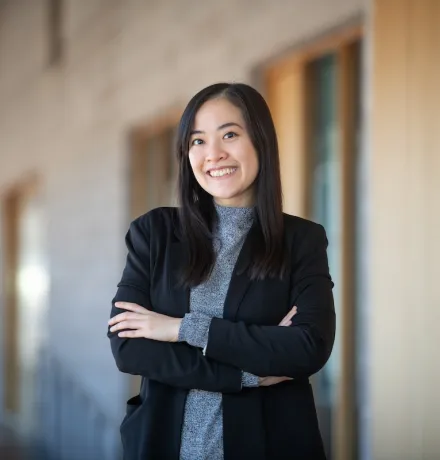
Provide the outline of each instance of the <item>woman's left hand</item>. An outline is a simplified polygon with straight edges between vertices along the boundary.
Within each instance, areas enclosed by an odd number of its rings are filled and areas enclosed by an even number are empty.
[[[144,338],[167,342],[177,342],[181,322],[182,318],[175,318],[150,311],[145,308],[134,303],[124,302],[116,302],[115,306],[126,311],[115,316],[108,321],[111,332],[122,331],[118,333],[118,337],[137,338]]]

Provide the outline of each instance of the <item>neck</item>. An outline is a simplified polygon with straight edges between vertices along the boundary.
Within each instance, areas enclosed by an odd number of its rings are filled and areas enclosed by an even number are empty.
[[[254,207],[242,207],[224,206],[214,203],[217,216],[218,225],[222,226],[226,223],[235,227],[239,228],[244,227],[248,228],[252,224],[254,217]]]

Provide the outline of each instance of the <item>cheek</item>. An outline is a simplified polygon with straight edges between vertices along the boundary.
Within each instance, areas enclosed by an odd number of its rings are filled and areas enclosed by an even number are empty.
[[[256,153],[251,153],[248,157],[247,166],[248,172],[248,174],[253,181],[257,177],[259,170],[259,163],[258,158]]]
[[[190,153],[188,156],[189,161],[190,165],[194,172],[197,168],[197,160],[195,156]]]
[[[203,161],[199,158],[197,156],[193,155],[190,153],[188,157],[191,168],[193,172],[196,177],[200,177],[203,173]]]
[[[245,168],[246,172],[246,176],[253,180],[258,175],[259,167],[259,162],[257,153],[254,148],[254,147],[249,139],[236,153],[236,158],[242,163]]]

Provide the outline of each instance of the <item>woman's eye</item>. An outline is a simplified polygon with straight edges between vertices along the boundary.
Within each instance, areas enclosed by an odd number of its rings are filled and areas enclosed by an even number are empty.
[[[233,132],[229,132],[225,134],[224,137],[224,138],[229,139],[237,136],[237,134]]]
[[[204,142],[200,139],[194,139],[193,141],[192,139],[191,145],[200,145]]]

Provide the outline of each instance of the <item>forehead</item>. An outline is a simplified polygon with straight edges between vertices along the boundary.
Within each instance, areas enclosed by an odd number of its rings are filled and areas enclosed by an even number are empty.
[[[195,117],[194,124],[194,128],[203,130],[212,128],[215,129],[224,123],[235,122],[243,126],[244,123],[242,114],[240,109],[224,98],[217,98],[208,101],[201,106]]]

